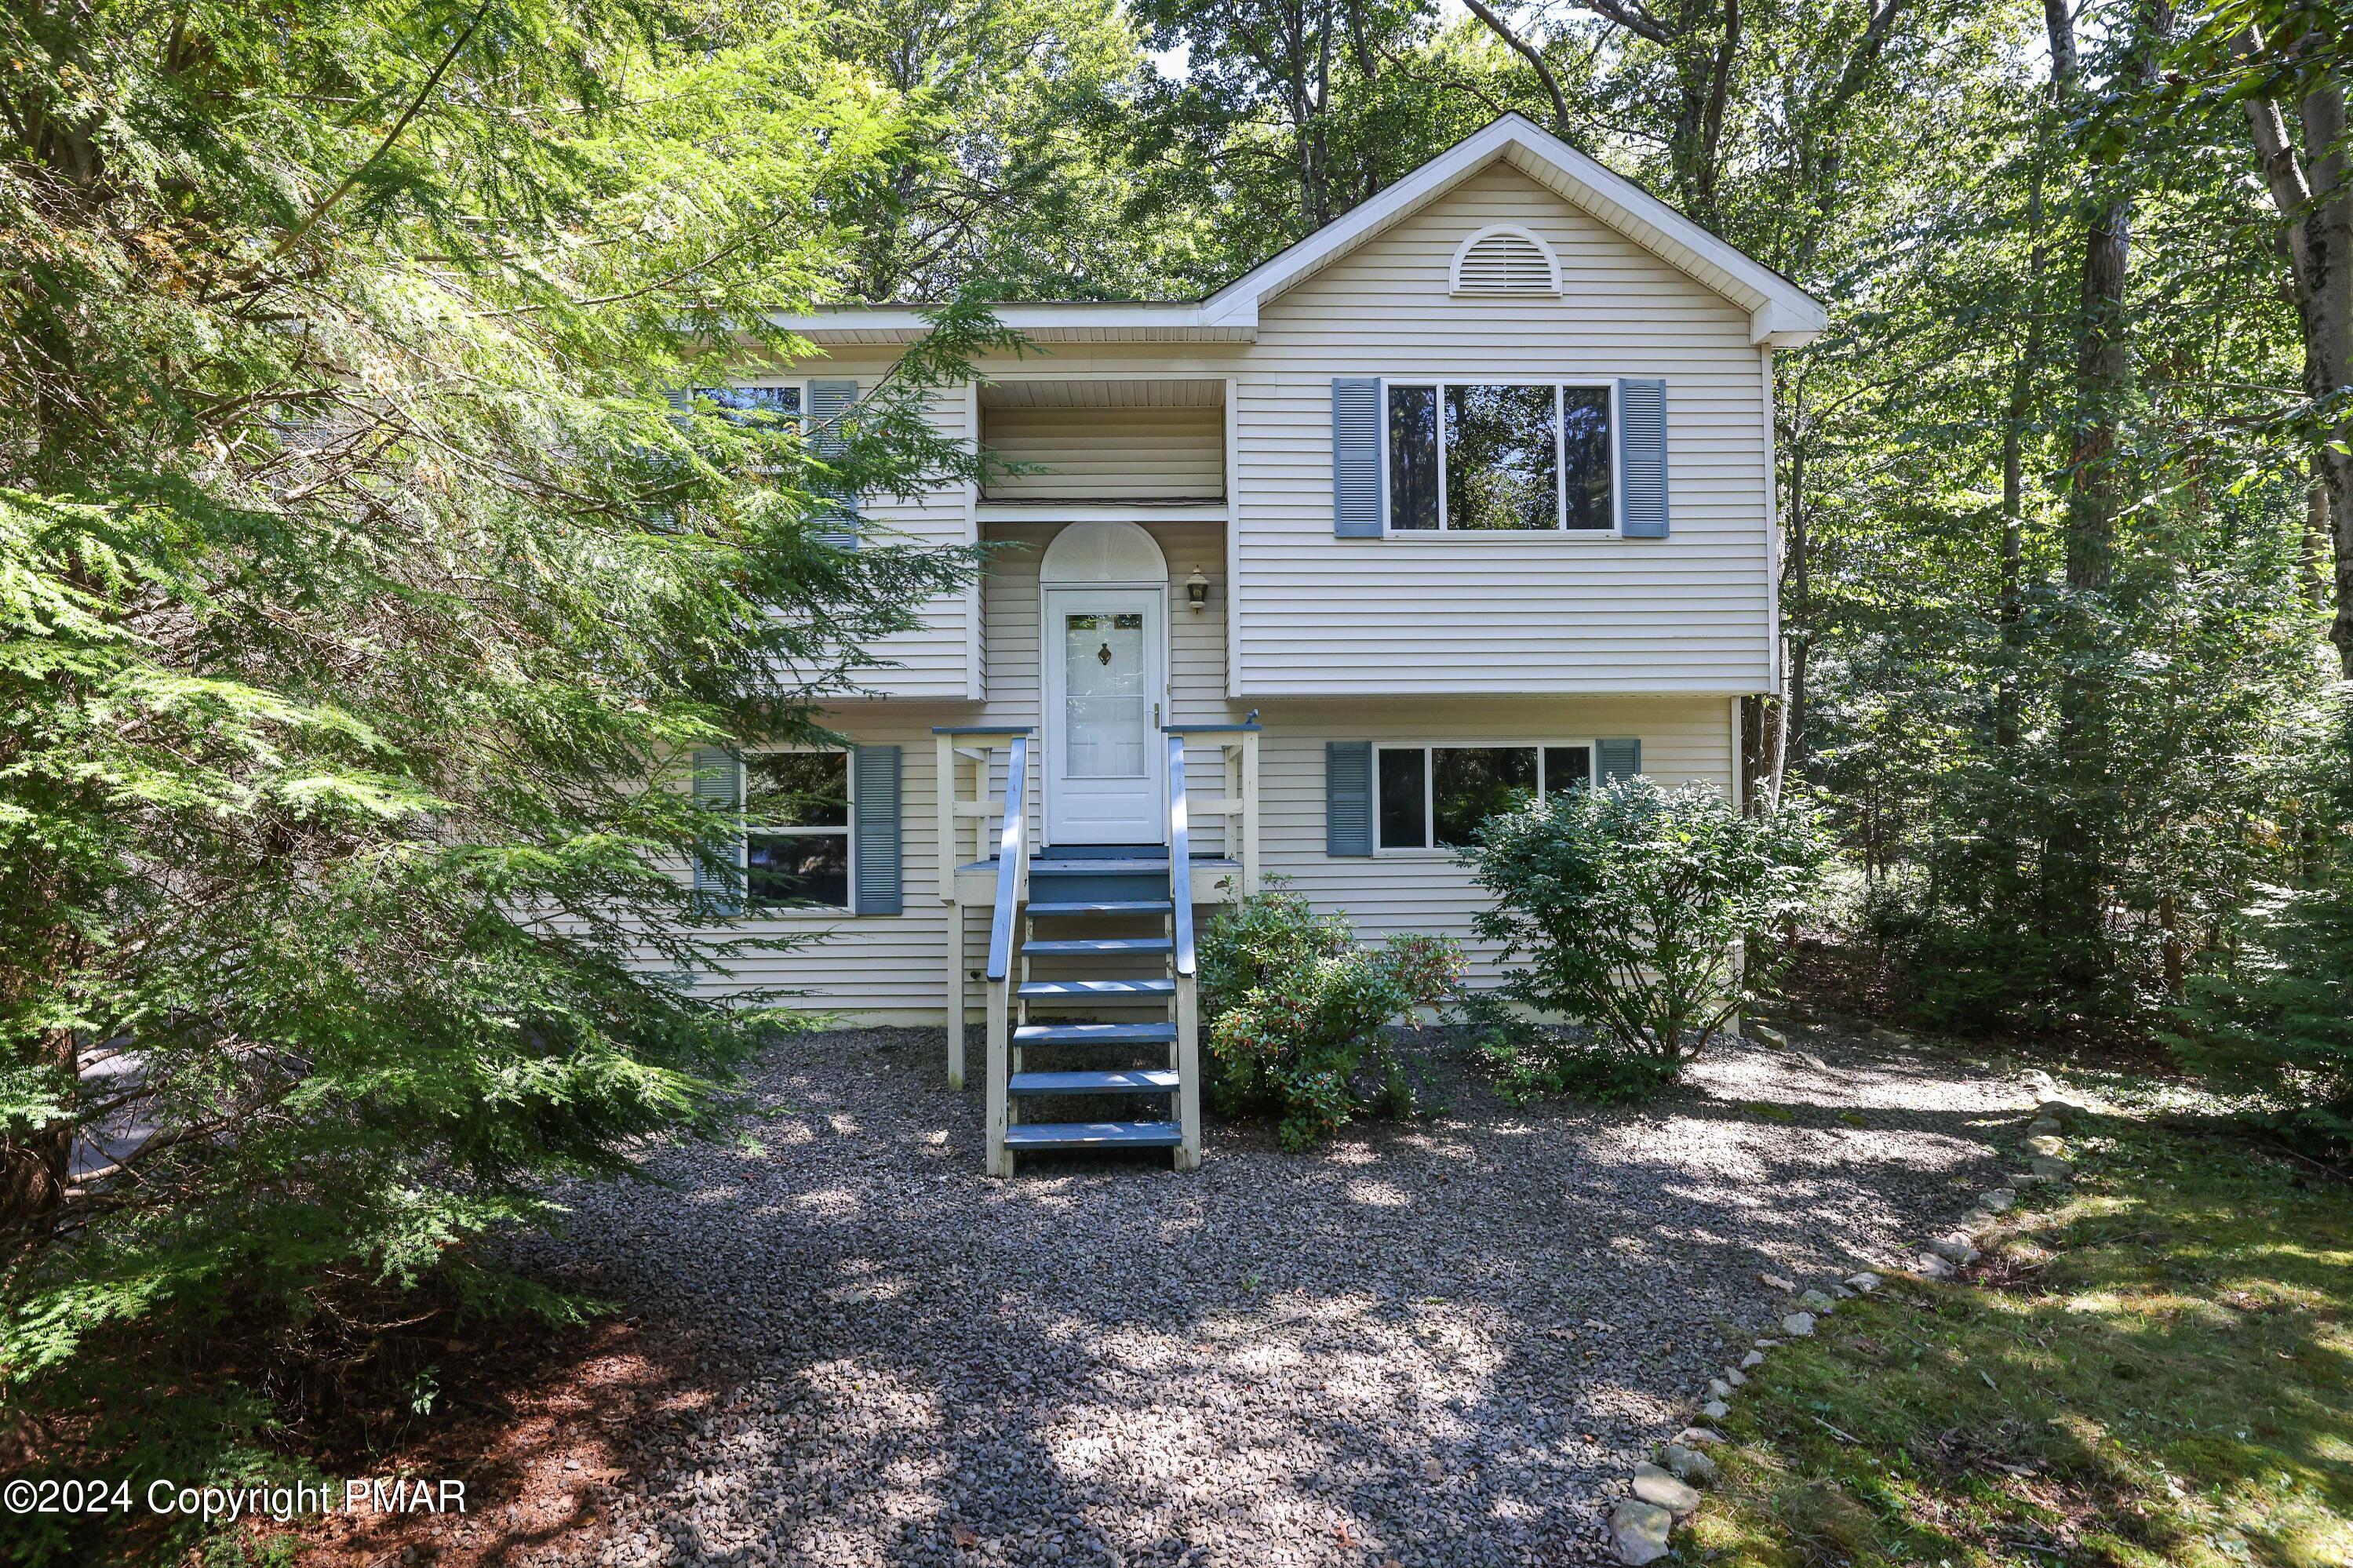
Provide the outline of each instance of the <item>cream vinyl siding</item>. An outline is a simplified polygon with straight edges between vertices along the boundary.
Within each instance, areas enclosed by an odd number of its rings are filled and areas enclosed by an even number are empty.
[[[990,699],[986,704],[856,703],[833,710],[827,721],[856,743],[902,746],[902,915],[852,918],[827,910],[743,921],[742,928],[803,932],[816,940],[792,952],[738,960],[730,981],[706,976],[698,984],[706,994],[724,994],[762,986],[785,986],[797,994],[793,1005],[812,1011],[849,1013],[876,1021],[940,1021],[947,910],[936,898],[935,725],[1039,725],[1039,563],[1060,524],[992,526],[987,538],[1005,546],[993,556],[983,594],[989,631]],[[1171,579],[1167,612],[1172,722],[1226,723],[1223,527],[1210,522],[1145,523],[1167,558]],[[1188,776],[1200,795],[1218,794],[1219,752],[1205,745],[1187,752]],[[967,969],[979,967],[986,958],[988,910],[965,910]],[[1211,584],[1209,604],[1198,617],[1187,605],[1183,584],[1197,565]],[[1196,847],[1207,854],[1218,847],[1215,826],[1196,829]],[[958,858],[974,858],[973,830],[967,823]],[[1032,834],[1043,834],[1041,807],[1032,809]],[[967,995],[976,1009],[984,1000],[976,983]]]
[[[1764,382],[1746,314],[1511,168],[1496,164],[1262,308],[1259,337],[1238,376],[1239,693],[1245,698],[1350,694],[1667,691],[1724,693],[1766,689],[1771,678]],[[1332,534],[1331,378],[1341,375],[1469,379],[1483,374],[1577,381],[1662,376],[1667,384],[1672,535],[1666,541],[1513,536],[1338,539]],[[1560,259],[1560,298],[1460,297],[1450,293],[1450,262],[1468,234],[1498,222],[1521,225],[1543,237]]]
[[[1319,910],[1344,909],[1355,920],[1360,940],[1376,941],[1398,933],[1427,932],[1459,936],[1472,953],[1472,984],[1493,984],[1492,951],[1472,940],[1472,920],[1487,900],[1449,851],[1400,851],[1361,858],[1325,856],[1325,742],[1334,741],[1386,743],[1461,742],[1503,745],[1576,743],[1604,736],[1636,736],[1641,741],[1643,773],[1668,785],[1698,780],[1729,791],[1733,782],[1729,699],[1573,698],[1272,703],[1264,706],[1261,764],[1261,872],[1285,878]]]
[[[1366,942],[1409,931],[1450,934],[1463,940],[1472,955],[1471,984],[1493,983],[1493,953],[1472,939],[1472,921],[1484,901],[1467,871],[1444,852],[1335,858],[1324,855],[1324,745],[1327,741],[1445,742],[1537,745],[1628,734],[1641,738],[1644,772],[1668,784],[1697,780],[1728,790],[1733,783],[1729,701],[1722,699],[1581,699],[1288,702],[1266,707],[1261,765],[1262,868],[1322,909],[1345,910]],[[928,713],[902,704],[839,712],[832,720],[858,743],[902,746],[902,870],[906,913],[858,919],[828,911],[746,920],[739,929],[796,931],[814,940],[789,953],[740,960],[731,982],[706,978],[700,984],[709,995],[775,984],[797,993],[793,1006],[878,1021],[939,1022],[942,1008],[946,909],[936,899],[933,723],[1029,722],[1035,714],[992,703],[985,718],[967,710]],[[1208,641],[1172,622],[1172,668],[1179,711],[1192,722],[1224,721]],[[1187,768],[1198,794],[1213,794],[1218,753],[1207,746],[1188,751]],[[965,909],[967,970],[985,961],[987,910]],[[1030,647],[1035,645],[1035,564],[1029,571]],[[976,983],[968,988],[967,1005],[976,1010],[985,999]],[[1019,598],[1017,578],[1004,585],[1008,601]]]
[[[1061,342],[1024,358],[989,358],[976,368],[1006,388],[1025,378],[1231,378],[1236,614],[1230,692],[1242,702],[1282,697],[1760,692],[1773,681],[1770,515],[1764,353],[1750,342],[1747,314],[1507,165],[1497,163],[1264,305],[1255,343]],[[1335,375],[1464,380],[1488,374],[1569,381],[1665,380],[1672,534],[1662,541],[1549,535],[1340,539],[1332,534],[1331,381]],[[1227,465],[1206,439],[1224,411],[1200,405],[979,408],[976,393],[955,388],[936,399],[943,429],[969,437],[979,415],[997,444],[1067,470],[1010,480],[1013,485],[1080,483],[1134,485],[1132,502],[1155,501]],[[995,647],[982,648],[972,600],[950,597],[927,607],[924,631],[890,639],[881,651],[905,664],[865,681],[873,694],[922,699],[976,697],[995,679]],[[1452,254],[1470,234],[1504,222],[1543,237],[1561,263],[1559,297],[1458,297],[1450,291]],[[971,538],[972,502],[960,484],[912,502],[870,500],[869,523],[934,542]],[[1097,429],[1170,419],[1195,435],[1082,454],[1071,435],[1058,456],[1042,432],[1070,432],[1094,418]],[[806,376],[853,375],[870,388],[892,362],[861,349],[796,368]]]
[[[985,444],[1007,461],[1041,465],[1039,471],[997,476],[984,495],[988,501],[1027,500],[1044,501],[1113,500],[1149,503],[1179,500],[1215,500],[1224,497],[1225,410],[1219,406],[1138,407],[1011,407],[985,409],[982,425]]]
[[[943,701],[966,700],[979,696],[982,679],[977,636],[978,590],[975,587],[934,596],[919,607],[920,628],[878,640],[872,651],[890,664],[860,672],[855,678],[857,696]],[[863,497],[860,506],[860,546],[968,544],[975,537],[970,486],[957,479],[908,499],[881,495]],[[931,417],[943,432],[970,440],[973,429],[971,393],[965,387],[936,391],[928,403]],[[856,377],[862,394],[871,394],[891,361],[813,363],[805,373],[815,379]]]

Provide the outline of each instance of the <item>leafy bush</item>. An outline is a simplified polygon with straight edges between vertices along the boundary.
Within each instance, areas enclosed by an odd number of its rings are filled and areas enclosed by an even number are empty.
[[[2264,887],[2227,927],[2232,941],[2216,954],[2209,971],[2188,979],[2186,1002],[2176,1009],[2169,1039],[2185,1064],[2224,1089],[2261,1097],[2268,1108],[2259,1115],[2274,1130],[2325,1154],[2353,1154],[2353,785],[2346,783],[2353,755],[2353,700],[2337,720],[2330,783],[2315,793],[2337,831],[2306,841],[2306,873],[2299,887]]]
[[[1671,791],[1641,777],[1555,796],[1488,819],[1465,858],[1498,902],[1478,918],[1478,934],[1502,945],[1504,984],[1470,1006],[1482,1049],[1510,1091],[1583,1088],[1620,1098],[1664,1082],[1708,1045],[1747,999],[1758,965],[1744,965],[1744,941],[1805,909],[1816,889],[1828,849],[1811,811],[1795,804],[1772,816],[1744,816],[1713,788],[1694,784]],[[1529,1016],[1563,1017],[1585,1028],[1577,1038],[1538,1026]]]
[[[1382,1026],[1451,994],[1462,968],[1459,945],[1447,938],[1397,936],[1377,949],[1359,946],[1345,916],[1315,914],[1304,897],[1273,889],[1228,905],[1205,928],[1200,949],[1201,978],[1208,1026],[1211,1094],[1222,1110],[1275,1117],[1284,1146],[1297,1150],[1328,1137],[1370,1102],[1392,1109],[1411,1098],[1379,1035]],[[1360,1092],[1357,1079],[1367,1068],[1380,1073],[1380,1082],[1369,1093]]]
[[[2274,1106],[2264,1119],[2282,1131],[2340,1153],[2353,1150],[2353,880],[2340,879],[2337,885],[2300,889],[2272,888],[2241,917],[2241,946],[2214,973],[2192,977],[2172,1040],[2185,1063],[2223,1088],[2259,1094]]]

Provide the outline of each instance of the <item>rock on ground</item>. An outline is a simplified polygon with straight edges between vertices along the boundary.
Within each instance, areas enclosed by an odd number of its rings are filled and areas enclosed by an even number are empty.
[[[1630,1500],[1619,1504],[1612,1511],[1609,1521],[1610,1542],[1620,1562],[1639,1568],[1667,1553],[1673,1516],[1668,1509],[1638,1500]]]
[[[1366,1564],[1391,1556],[1419,1568],[1606,1562],[1629,1473],[1678,1427],[1683,1396],[1778,1321],[1788,1299],[1758,1283],[1895,1266],[2000,1173],[1990,1139],[2014,1090],[1924,1049],[1816,1036],[1809,1058],[1736,1045],[1695,1068],[1685,1089],[1643,1108],[1507,1107],[1463,1070],[1444,1035],[1422,1031],[1403,1045],[1445,1113],[1418,1124],[1358,1124],[1319,1152],[1284,1153],[1263,1130],[1213,1124],[1198,1173],[1109,1156],[1039,1159],[1010,1183],[983,1177],[980,1096],[945,1089],[938,1029],[813,1034],[773,1047],[753,1086],[757,1113],[741,1139],[670,1146],[650,1163],[660,1182],[573,1185],[569,1234],[514,1242],[523,1268],[692,1334],[716,1399],[614,1431],[624,1459],[590,1531],[510,1550],[513,1563],[1071,1564]]]

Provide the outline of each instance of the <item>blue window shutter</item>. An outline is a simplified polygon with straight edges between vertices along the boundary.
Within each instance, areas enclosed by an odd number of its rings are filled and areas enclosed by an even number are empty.
[[[1340,537],[1378,537],[1382,534],[1381,497],[1380,384],[1377,378],[1334,378],[1333,383],[1334,533]]]
[[[742,914],[741,837],[740,817],[733,829],[717,835],[697,847],[694,863],[694,886],[697,897],[706,912],[730,916]],[[707,808],[734,811],[741,806],[741,763],[735,753],[723,749],[697,749],[693,753],[693,793],[698,804]]]
[[[863,745],[853,748],[853,832],[856,869],[852,913],[859,915],[895,915],[902,912],[902,749],[895,745]]]
[[[1601,738],[1597,741],[1597,770],[1603,783],[1618,783],[1631,778],[1641,771],[1640,738]]]
[[[1326,854],[1333,857],[1369,857],[1373,852],[1373,749],[1370,742],[1326,742]]]
[[[686,415],[691,412],[691,390],[681,387],[669,389],[666,395],[673,413],[677,415]]]
[[[853,380],[815,380],[808,386],[809,415],[815,432],[814,447],[819,458],[835,459],[847,448],[839,420],[858,403],[858,383]],[[833,526],[819,533],[820,540],[842,549],[857,548],[859,526],[858,499],[853,491],[828,488],[824,492],[832,504],[828,512]]]
[[[1665,381],[1628,379],[1620,381],[1620,484],[1623,536],[1630,538],[1665,538],[1669,536],[1669,506],[1667,471],[1666,388]]]

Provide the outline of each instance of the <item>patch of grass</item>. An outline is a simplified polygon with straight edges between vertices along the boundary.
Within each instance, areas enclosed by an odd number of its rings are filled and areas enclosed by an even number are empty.
[[[1683,1558],[1736,1568],[1809,1568],[1815,1564],[2068,1568],[2343,1568],[2353,1562],[2353,1193],[2235,1143],[2114,1124],[2091,1140],[2076,1189],[2014,1215],[1968,1284],[1895,1283],[1824,1320],[1819,1338],[1775,1350],[1734,1403],[1720,1483],[1678,1542]]]

